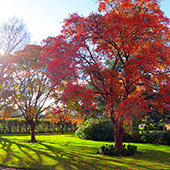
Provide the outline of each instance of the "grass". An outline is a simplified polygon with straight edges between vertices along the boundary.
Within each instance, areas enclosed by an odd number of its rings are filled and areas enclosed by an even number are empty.
[[[136,144],[139,150],[143,154],[134,156],[126,157],[113,157],[100,155],[96,154],[96,153],[101,146],[106,144],[110,144],[113,142],[101,142],[86,140],[82,140],[78,138],[73,134],[37,134],[37,140],[45,142],[36,143],[32,143],[24,142],[30,140],[30,135],[0,135],[0,165],[21,168],[48,170],[110,170],[119,169],[124,170],[128,169],[134,170],[138,169],[149,170],[157,169],[158,170],[170,170],[170,146],[149,144]]]

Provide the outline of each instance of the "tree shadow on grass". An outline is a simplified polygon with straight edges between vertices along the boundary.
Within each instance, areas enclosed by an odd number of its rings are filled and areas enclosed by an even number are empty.
[[[11,141],[10,141],[6,139],[2,139],[0,136],[0,144],[2,145],[2,149],[5,151],[6,151],[7,154],[5,159],[3,159],[3,164],[7,162],[7,159],[8,161],[11,157],[12,150],[11,149],[11,145],[12,145]]]
[[[61,169],[66,170],[66,169],[71,170],[77,169],[84,170],[101,170],[108,169],[106,170],[123,169],[131,169],[128,167],[134,167],[134,169],[153,169],[153,165],[149,165],[157,162],[154,169],[167,169],[168,165],[166,165],[168,159],[161,160],[160,158],[156,161],[155,159],[158,157],[151,158],[152,154],[162,156],[166,154],[166,158],[170,158],[170,153],[161,151],[157,151],[153,150],[150,156],[147,157],[148,151],[145,152],[138,156],[126,157],[112,157],[95,154],[97,149],[92,147],[91,145],[83,146],[78,143],[74,144],[69,142],[57,144],[49,141],[42,143],[27,143],[13,142],[6,138],[0,137],[0,141],[1,149],[6,153],[1,159],[2,165],[11,166],[28,169],[49,170]],[[148,165],[143,162],[147,162],[149,163]]]
[[[39,167],[41,167],[41,169],[53,169],[53,165],[52,167],[50,164],[46,166],[43,161],[42,159],[42,155],[50,156],[50,155],[37,149],[32,148],[31,146],[20,143],[12,142],[9,140],[0,136],[0,143],[2,150],[4,150],[6,154],[2,156],[3,155],[0,155],[2,164],[4,166],[14,167],[18,168],[33,169],[37,169],[39,170]]]
[[[95,169],[99,170],[108,169],[131,169],[131,167],[134,167],[134,169],[160,169],[166,169],[169,167],[170,170],[170,164],[166,166],[167,160],[168,159],[160,160],[154,160],[156,159],[151,160],[146,157],[145,156],[143,161],[142,159],[142,155],[138,155],[126,157],[117,157],[109,156],[99,155],[92,153],[89,152],[92,148],[91,146],[84,147],[78,146],[77,147],[79,147],[79,152],[77,152],[76,146],[71,147],[69,147],[65,150],[66,149],[60,150],[55,150],[55,148],[46,143],[42,143],[42,145],[46,147],[47,149],[52,151],[55,155],[59,154],[61,155],[60,160],[59,160],[62,164],[63,156],[67,156],[69,158],[65,159],[64,159],[68,169],[72,169],[72,167],[75,167],[79,169]],[[161,151],[153,151],[153,154],[160,155],[164,155],[165,153]],[[166,153],[167,158],[169,158],[170,157],[170,153]],[[66,147],[66,145],[61,143],[61,147]],[[149,163],[147,165],[146,161],[147,162]],[[142,162],[145,161],[145,163]],[[80,151],[85,151],[83,152]]]
[[[154,168],[150,168],[148,167],[152,164],[156,167],[153,169],[170,169],[170,146],[160,145],[152,144],[152,146],[157,147],[157,150],[153,149],[152,147],[149,149],[143,149],[142,155],[138,157],[133,157],[134,160],[139,163],[140,162],[144,165],[146,166],[143,166],[149,168],[147,169],[152,169]]]
[[[109,167],[106,169],[113,169],[112,166],[108,165],[108,166],[104,165],[99,162],[97,163],[98,158],[94,158],[94,156],[86,155],[85,154],[76,152],[75,146],[71,149],[65,149],[68,147],[64,145],[64,144],[59,147],[51,145],[48,143],[37,143],[37,145],[41,145],[43,149],[39,150],[38,147],[36,150],[36,147],[32,148],[31,146],[27,145],[24,143],[20,143],[12,142],[9,140],[5,138],[0,138],[0,144],[2,145],[2,149],[7,153],[7,155],[3,157],[3,160],[2,165],[8,166],[12,166],[22,168],[45,169],[49,170],[58,169],[71,169],[69,170],[79,169],[83,170],[84,169],[88,169],[101,170],[107,167]],[[15,158],[16,159],[20,160],[18,164],[11,164],[15,162]],[[45,165],[45,161],[49,161],[48,160],[52,162],[51,164]],[[27,159],[26,159],[21,155],[26,155]],[[14,144],[16,148],[15,150],[14,148]],[[16,153],[16,152],[16,151],[20,153]],[[33,144],[36,145],[36,143]],[[45,157],[45,159],[42,158]],[[91,148],[90,146],[89,149]]]

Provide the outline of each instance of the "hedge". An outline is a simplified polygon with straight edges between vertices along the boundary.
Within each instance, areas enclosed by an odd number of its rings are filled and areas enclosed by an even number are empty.
[[[30,133],[30,127],[26,120],[24,119],[20,119],[13,118],[9,119],[0,119],[0,134],[11,134],[26,133]],[[35,132],[40,133],[58,132],[62,131],[59,123],[53,123],[48,120],[41,120],[39,121],[38,121],[35,128]],[[64,131],[67,132],[74,132],[76,128],[76,127],[75,123],[73,126],[71,123],[65,123]]]

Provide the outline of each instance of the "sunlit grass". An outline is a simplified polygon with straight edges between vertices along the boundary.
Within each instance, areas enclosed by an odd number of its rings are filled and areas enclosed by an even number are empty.
[[[26,142],[31,139],[29,135],[0,135],[0,165],[9,166],[20,168],[25,168],[47,170],[95,170],[132,169],[132,170],[141,169],[145,170],[148,169],[152,170],[155,169],[159,170],[170,169],[170,146],[149,144],[136,144],[139,150],[143,154],[129,157],[112,157],[100,155],[96,154],[96,153],[101,146],[106,144],[110,144],[113,142],[101,142],[86,140],[82,140],[78,138],[73,134],[63,134],[65,135],[57,134],[40,134],[36,136],[38,141],[44,141],[39,143],[30,143]]]

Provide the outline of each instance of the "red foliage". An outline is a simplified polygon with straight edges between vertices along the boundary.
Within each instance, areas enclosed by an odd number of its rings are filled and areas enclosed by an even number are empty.
[[[160,9],[159,0],[99,0],[99,11],[104,12],[101,14],[90,14],[87,18],[74,14],[64,21],[65,22],[61,35],[55,38],[46,39],[44,50],[44,58],[51,57],[51,62],[49,66],[49,73],[54,81],[58,83],[65,82],[66,86],[63,95],[62,100],[74,99],[84,104],[84,107],[95,108],[95,96],[101,95],[107,104],[106,112],[111,118],[114,125],[118,132],[123,133],[122,124],[136,116],[141,117],[148,111],[146,97],[145,95],[150,91],[161,94],[164,106],[169,103],[169,91],[170,47],[170,37],[169,20]],[[120,143],[116,142],[116,146],[121,150],[122,135],[119,134],[120,139]]]

